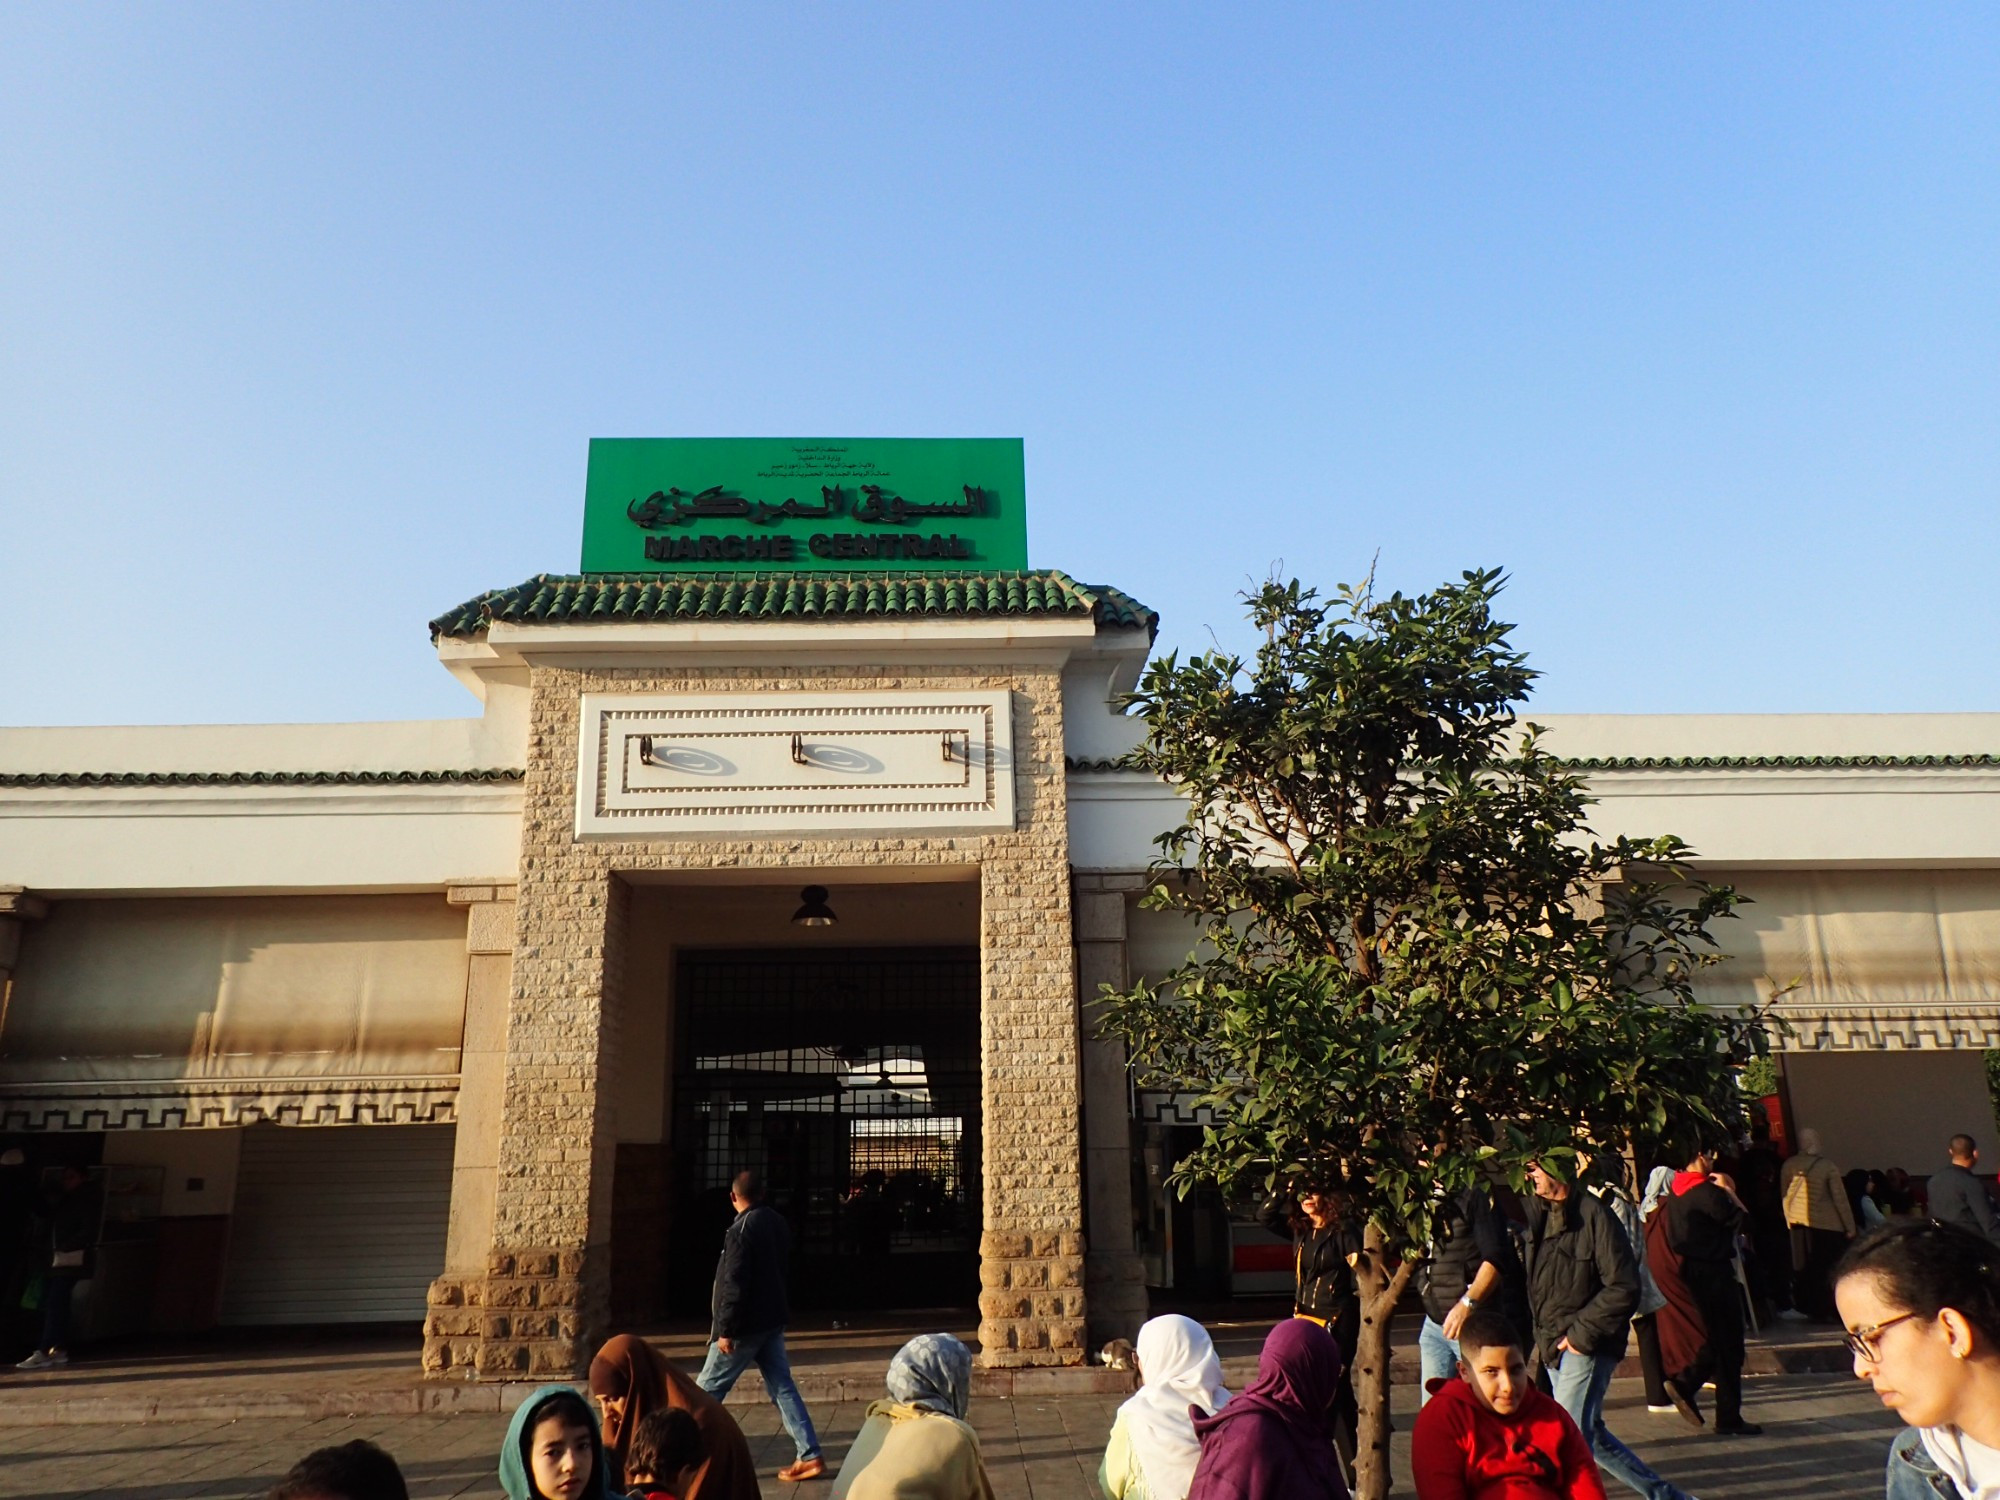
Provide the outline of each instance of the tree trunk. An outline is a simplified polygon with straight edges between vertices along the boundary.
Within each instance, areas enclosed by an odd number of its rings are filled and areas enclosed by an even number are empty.
[[[1356,1267],[1361,1306],[1361,1319],[1352,1378],[1357,1410],[1356,1500],[1387,1500],[1392,1482],[1390,1446],[1390,1332],[1396,1305],[1411,1276],[1415,1263],[1390,1254],[1386,1234],[1371,1221],[1364,1232],[1364,1246]]]

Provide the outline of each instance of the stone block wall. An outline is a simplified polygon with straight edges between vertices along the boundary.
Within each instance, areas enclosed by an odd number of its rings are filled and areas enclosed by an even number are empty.
[[[976,672],[949,668],[689,669],[534,668],[515,938],[490,1249],[483,1274],[449,1273],[434,1284],[424,1357],[428,1372],[498,1378],[581,1372],[608,1324],[610,1207],[616,1149],[610,1063],[618,1045],[620,957],[624,950],[625,878],[665,871],[769,870],[776,881],[802,880],[813,868],[978,867],[981,876],[984,1223],[981,1311],[982,1363],[1001,1366],[1073,1364],[1085,1359],[1079,1034],[1071,916],[1059,669],[1041,665]],[[1017,816],[1013,831],[965,836],[759,836],[753,839],[577,840],[573,829],[580,700],[585,693],[916,690],[1006,687],[1014,693]]]

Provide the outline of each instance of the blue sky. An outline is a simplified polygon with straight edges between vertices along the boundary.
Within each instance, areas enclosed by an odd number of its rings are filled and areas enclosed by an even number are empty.
[[[576,566],[587,439],[594,435],[1021,435],[1027,444],[1032,561],[1124,587],[1164,612],[1163,645],[1243,642],[1237,591],[1275,566],[1325,585],[1367,573],[1407,590],[1497,563],[1548,711],[2000,710],[2000,88],[2000,11],[1988,6],[1052,6],[625,7],[13,5],[0,18],[0,723],[174,722],[426,717],[475,709],[429,654],[424,621],[481,589]]]

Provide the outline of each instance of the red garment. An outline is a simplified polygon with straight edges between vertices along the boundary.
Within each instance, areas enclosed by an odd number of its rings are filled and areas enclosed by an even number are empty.
[[[1412,1439],[1412,1465],[1418,1500],[1607,1500],[1591,1449],[1568,1414],[1549,1396],[1531,1386],[1517,1412],[1504,1417],[1486,1408],[1466,1381],[1455,1377],[1433,1382],[1434,1397],[1419,1412]]]
[[[1672,1242],[1666,1205],[1662,1202],[1644,1222],[1647,1268],[1666,1303],[1654,1315],[1664,1373],[1671,1378],[1684,1379],[1699,1369],[1709,1336],[1699,1306],[1683,1275],[1681,1257]]]
[[[1710,1174],[1687,1171],[1679,1171],[1674,1174],[1671,1184],[1671,1190],[1677,1197],[1709,1181]]]

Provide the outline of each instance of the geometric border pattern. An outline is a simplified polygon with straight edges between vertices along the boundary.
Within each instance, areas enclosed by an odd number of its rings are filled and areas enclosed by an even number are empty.
[[[1210,1125],[1215,1123],[1211,1108],[1197,1103],[1198,1096],[1187,1093],[1170,1094],[1162,1091],[1140,1091],[1136,1097],[1136,1118],[1140,1123],[1150,1125]]]
[[[1784,1052],[1989,1050],[2000,1047],[2000,1007],[1953,1007],[1880,1009],[1862,1006],[1797,1009],[1780,1005],[1774,1014],[1790,1025],[1791,1035],[1772,1034],[1773,1047]]]
[[[233,1127],[264,1123],[297,1126],[456,1123],[458,1075],[369,1079],[183,1080],[0,1085],[0,1131],[83,1131]]]

